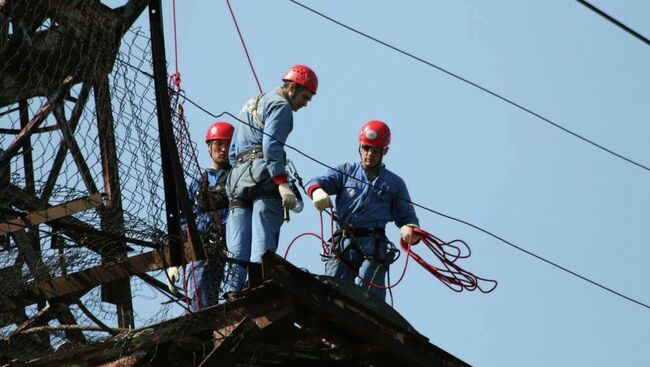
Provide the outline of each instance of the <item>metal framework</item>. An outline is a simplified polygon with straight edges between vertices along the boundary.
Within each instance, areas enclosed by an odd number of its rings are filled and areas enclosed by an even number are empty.
[[[69,307],[76,306],[102,330],[112,331],[80,302],[81,297],[93,288],[101,284],[101,301],[115,305],[118,329],[134,329],[134,320],[130,276],[137,275],[159,289],[162,285],[144,272],[204,255],[201,241],[191,242],[185,259],[180,242],[179,218],[191,216],[191,204],[179,194],[179,187],[185,187],[171,128],[169,100],[165,84],[156,84],[161,131],[168,216],[177,228],[169,236],[175,258],[169,258],[169,247],[130,257],[128,242],[155,247],[159,245],[125,237],[125,224],[109,79],[122,38],[148,5],[148,0],[130,0],[123,6],[113,9],[97,1],[73,0],[0,0],[0,107],[12,107],[1,114],[20,113],[20,129],[0,127],[5,143],[0,152],[0,243],[18,248],[15,264],[0,269],[0,283],[25,286],[18,292],[6,292],[0,296],[0,327],[15,324],[16,328],[9,337],[56,319],[68,340],[80,343],[88,342]],[[68,274],[62,250],[61,276],[53,276],[45,265],[41,250],[50,245],[52,249],[60,245],[62,235],[101,256],[101,265]],[[81,115],[93,108],[101,160],[101,175],[93,172],[75,135]],[[33,137],[59,132],[62,138],[47,172],[35,171]],[[86,195],[55,206],[50,201],[62,174],[80,176]],[[161,26],[152,28],[157,79],[166,80],[165,60]],[[99,218],[99,228],[79,218],[78,214],[93,209]],[[50,348],[47,334],[33,333],[30,342]],[[77,172],[62,172],[65,159],[72,159]],[[36,304],[40,311],[28,319],[25,307]],[[39,235],[39,225],[49,226],[51,235]],[[25,184],[18,186],[9,178],[19,175]],[[12,172],[12,162],[20,162],[21,172]],[[36,112],[30,115],[29,105],[40,104]],[[190,231],[196,232],[193,218],[189,217]],[[55,125],[44,126],[47,119],[53,117]],[[160,14],[155,14],[151,20],[160,23]],[[37,193],[35,181],[43,183]],[[152,0],[153,8],[161,6]],[[178,202],[186,213],[178,210]],[[66,117],[66,106],[71,112]]]

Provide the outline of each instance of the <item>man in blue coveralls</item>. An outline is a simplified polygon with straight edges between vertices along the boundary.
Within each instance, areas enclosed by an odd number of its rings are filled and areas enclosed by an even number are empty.
[[[285,169],[286,161],[284,145],[293,127],[293,113],[306,106],[316,93],[318,86],[317,76],[309,67],[302,65],[295,65],[282,77],[284,84],[270,92],[259,95],[246,103],[240,112],[240,117],[245,123],[238,128],[230,147],[230,161],[233,167],[227,181],[227,190],[230,201],[229,221],[227,228],[227,239],[230,255],[235,261],[229,260],[225,288],[226,292],[236,292],[242,288],[247,276],[245,262],[260,263],[262,255],[268,250],[276,251],[285,209],[295,208],[297,198],[288,183],[288,177]]]
[[[219,121],[214,123],[208,128],[205,139],[208,151],[211,158],[211,164],[201,176],[193,181],[188,190],[194,203],[193,210],[196,216],[197,228],[201,235],[206,248],[207,255],[206,259],[190,263],[189,284],[194,284],[196,289],[193,296],[192,309],[197,311],[218,303],[219,291],[223,275],[226,251],[225,225],[228,213],[228,200],[225,188],[226,179],[231,169],[229,161],[229,148],[235,128],[227,122]],[[167,270],[170,290],[174,292],[173,284],[178,278],[178,270],[175,266]]]
[[[311,179],[307,185],[307,190],[313,201],[316,208],[321,211],[331,206],[329,195],[336,195],[335,211],[338,217],[337,230],[334,234],[334,248],[331,248],[325,266],[325,274],[353,284],[358,274],[359,278],[358,284],[363,287],[369,289],[370,293],[381,300],[385,300],[385,275],[392,260],[389,248],[389,242],[385,234],[385,225],[392,220],[400,229],[400,236],[406,242],[414,243],[419,240],[411,229],[419,224],[405,183],[399,176],[386,169],[382,161],[387,152],[391,137],[390,129],[383,121],[372,120],[367,122],[362,128],[358,139],[361,162],[342,164],[321,176]]]

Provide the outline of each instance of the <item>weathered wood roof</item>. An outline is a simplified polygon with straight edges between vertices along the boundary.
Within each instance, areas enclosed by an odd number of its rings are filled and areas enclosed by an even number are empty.
[[[69,365],[92,366],[248,366],[306,365],[313,366],[468,366],[464,362],[432,344],[388,305],[371,297],[356,286],[340,283],[332,278],[313,275],[301,270],[274,254],[267,253],[260,271],[252,271],[249,286],[230,301],[207,309],[119,335],[95,344],[61,349],[49,356],[30,361],[13,362],[8,366],[62,366]]]

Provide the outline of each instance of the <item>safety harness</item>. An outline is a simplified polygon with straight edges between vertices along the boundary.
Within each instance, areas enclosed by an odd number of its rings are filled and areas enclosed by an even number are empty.
[[[329,253],[322,253],[321,258],[325,261],[336,258],[337,260],[342,262],[351,269],[358,270],[359,266],[352,264],[346,255],[351,251],[356,251],[361,254],[364,259],[376,266],[388,268],[390,264],[394,263],[399,256],[399,251],[396,247],[385,235],[385,229],[380,227],[360,228],[355,228],[349,225],[339,222],[340,228],[334,232],[330,241],[333,245]],[[374,250],[371,254],[362,250],[358,243],[359,237],[372,237],[374,241]],[[380,256],[380,247],[382,243],[387,243],[386,259]],[[342,251],[336,254],[336,244],[340,244]],[[347,246],[343,243],[347,240]]]
[[[208,181],[208,173],[204,172],[201,176],[198,190],[196,194],[196,203],[200,210],[211,213],[211,219],[206,238],[206,248],[208,252],[208,260],[214,259],[218,261],[217,257],[225,258],[227,251],[227,246],[225,232],[225,228],[222,222],[222,210],[228,208],[228,199],[225,186],[227,177],[231,169],[230,165],[223,168],[223,171],[215,184],[210,187]]]
[[[241,174],[237,177],[231,190],[231,197],[234,197],[234,189],[237,185],[237,182],[242,178],[244,173],[248,171],[249,175],[253,177],[252,170],[253,161],[257,159],[264,159],[264,155],[261,145],[254,145],[241,151],[236,158],[236,165],[246,164],[248,166],[241,170]],[[281,197],[278,190],[265,190],[260,188],[259,185],[254,185],[251,190],[249,199],[236,198],[230,199],[229,208],[250,208],[254,202],[261,199],[274,198],[280,199]]]

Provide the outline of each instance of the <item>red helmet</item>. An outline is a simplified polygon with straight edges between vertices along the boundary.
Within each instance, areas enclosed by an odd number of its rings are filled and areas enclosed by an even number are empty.
[[[223,121],[217,121],[211,125],[208,129],[206,133],[206,142],[213,140],[231,140],[234,132],[234,127],[230,123]]]
[[[318,79],[316,75],[313,70],[308,67],[304,65],[293,65],[287,72],[282,79],[284,81],[289,81],[294,82],[304,87],[312,92],[316,94],[318,87]]]
[[[389,128],[387,124],[382,121],[376,120],[372,120],[365,123],[361,129],[359,136],[359,142],[366,145],[382,147],[387,147],[390,143],[391,137],[391,133]]]

